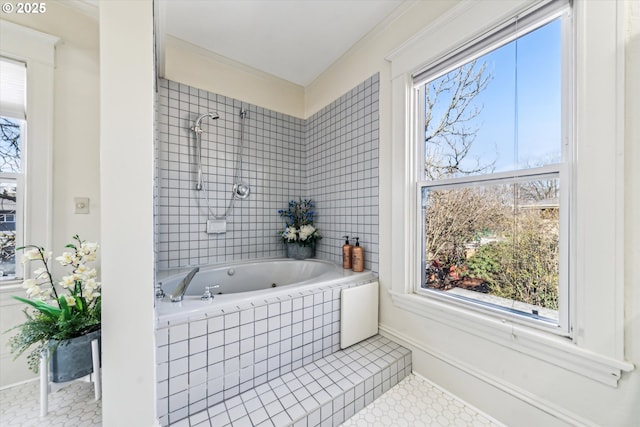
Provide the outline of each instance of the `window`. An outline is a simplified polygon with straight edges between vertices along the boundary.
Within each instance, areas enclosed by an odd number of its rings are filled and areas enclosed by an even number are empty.
[[[436,358],[454,359],[462,344],[448,339],[449,333],[469,335],[509,350],[510,358],[525,355],[616,388],[623,373],[633,369],[633,364],[624,361],[625,313],[625,238],[624,215],[625,211],[624,140],[625,63],[624,32],[619,24],[623,5],[618,2],[571,2],[571,10],[562,11],[570,1],[563,0],[545,1],[515,0],[511,2],[461,2],[430,23],[417,35],[385,56],[390,63],[390,105],[392,121],[387,156],[381,156],[381,218],[389,224],[388,234],[381,232],[381,256],[389,260],[390,267],[381,271],[381,279],[396,310],[383,326],[387,331],[411,342]],[[418,129],[418,87],[513,40],[503,37],[516,21],[506,22],[512,16],[518,16],[516,39],[560,17],[562,70],[561,92],[562,142],[560,161],[536,167],[504,169],[443,179],[438,187],[424,177],[424,124]],[[463,188],[464,180],[474,177],[479,181],[466,187],[498,191],[499,186],[520,184],[530,178],[534,181],[556,181],[559,186],[559,306],[557,323],[460,297],[447,292],[422,288],[423,228],[422,214],[423,194]]]
[[[22,241],[23,233],[20,215],[23,211],[22,206],[24,185],[22,161],[23,146],[26,112],[26,69],[25,64],[0,57],[0,280],[13,279],[16,274],[16,268],[15,255],[16,241]]]
[[[566,91],[570,54],[568,6],[559,10],[556,2],[514,20],[492,31],[414,76],[418,154],[417,174],[419,221],[420,282],[415,289],[417,293],[490,313],[495,312],[519,322],[569,335],[569,257],[572,138],[570,91]]]
[[[9,289],[16,284],[10,280],[14,276],[29,277],[30,271],[23,271],[22,265],[16,265],[15,260],[11,255],[12,248],[22,246],[27,242],[51,248],[52,232],[52,169],[55,49],[58,38],[4,20],[0,26],[0,84],[0,118],[1,130],[5,132],[0,140],[0,246],[0,270],[4,273],[0,278],[0,288]]]

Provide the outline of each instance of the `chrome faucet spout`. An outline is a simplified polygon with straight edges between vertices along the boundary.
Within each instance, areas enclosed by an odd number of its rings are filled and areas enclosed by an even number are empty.
[[[185,293],[190,283],[197,272],[199,272],[199,267],[194,267],[177,286],[170,296],[171,302],[177,302],[182,301]]]

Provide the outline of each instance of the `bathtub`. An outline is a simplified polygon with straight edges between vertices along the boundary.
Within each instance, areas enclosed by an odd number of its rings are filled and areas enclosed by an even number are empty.
[[[319,286],[330,286],[337,283],[356,281],[362,283],[375,279],[374,275],[368,271],[357,273],[333,263],[321,260],[295,260],[284,258],[238,262],[202,267],[192,280],[182,302],[170,302],[168,297],[192,268],[188,268],[159,272],[157,284],[167,296],[156,302],[156,313],[158,324],[174,323],[182,318],[186,321],[194,316],[220,313],[258,302],[288,294],[294,290],[298,292]],[[218,286],[213,290],[214,300],[204,301],[200,300],[207,286]]]
[[[340,314],[342,290],[377,280],[375,275],[368,271],[356,273],[329,262],[318,260],[269,259],[204,267],[195,275],[182,302],[170,302],[168,297],[156,301],[156,349],[157,415],[160,425],[167,426],[205,409],[335,352],[340,348]],[[157,274],[159,282],[167,296],[190,270],[186,268]],[[201,301],[205,286],[220,285],[213,300]]]

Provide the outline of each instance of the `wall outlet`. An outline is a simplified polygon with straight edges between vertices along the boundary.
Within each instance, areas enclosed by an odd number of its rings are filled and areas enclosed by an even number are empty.
[[[206,225],[206,230],[207,234],[219,234],[226,233],[226,219],[208,219]]]

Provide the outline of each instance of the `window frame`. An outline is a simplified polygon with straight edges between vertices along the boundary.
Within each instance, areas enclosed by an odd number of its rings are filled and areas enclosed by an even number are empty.
[[[22,214],[15,220],[22,221],[22,236],[16,235],[16,247],[31,243],[46,247],[51,247],[53,232],[52,220],[53,198],[53,154],[54,83],[55,61],[55,46],[58,42],[59,38],[3,20],[0,29],[0,56],[26,64],[26,86],[27,90],[26,115],[23,137],[23,172],[22,192],[24,196]],[[16,267],[16,281],[3,281],[2,285],[9,286],[19,282],[19,276],[29,277],[30,271],[24,271],[22,275]]]
[[[575,276],[571,271],[570,239],[575,233],[571,216],[572,169],[574,145],[573,125],[574,109],[570,90],[573,86],[573,37],[572,12],[569,3],[556,2],[547,11],[544,6],[517,18],[525,23],[521,26],[510,19],[476,38],[451,54],[430,64],[426,70],[413,75],[412,98],[415,104],[413,117],[416,155],[416,214],[417,228],[421,231],[416,250],[420,255],[415,275],[414,292],[427,298],[436,298],[445,303],[454,304],[524,325],[566,337],[572,337],[573,325],[571,313],[571,299],[575,294],[572,290],[571,278]],[[559,298],[558,319],[556,324],[546,319],[529,316],[525,313],[503,309],[478,301],[471,301],[436,290],[422,288],[423,271],[426,265],[424,257],[424,220],[422,214],[422,193],[425,188],[451,188],[455,186],[513,181],[525,178],[534,179],[555,173],[562,184],[559,200],[560,210]],[[536,168],[521,169],[436,180],[427,180],[424,176],[425,145],[423,135],[425,108],[424,98],[426,85],[451,71],[500,48],[546,25],[556,19],[561,19],[561,95],[561,161]]]
[[[25,231],[24,211],[25,199],[25,169],[26,165],[24,156],[26,144],[26,132],[27,128],[26,115],[26,97],[21,104],[17,105],[17,99],[13,103],[0,102],[0,116],[19,121],[20,125],[20,140],[21,144],[20,151],[20,170],[16,172],[0,172],[0,181],[5,180],[10,180],[15,181],[16,189],[16,197],[14,218],[15,228],[15,239],[14,244],[16,248],[23,244]],[[20,279],[23,274],[20,270],[18,261],[19,257],[17,252],[14,257],[14,273],[11,275],[0,275],[0,282],[10,282]],[[19,95],[26,95],[27,77],[26,70],[26,62],[20,61],[0,55],[0,61],[14,62],[24,68],[23,90],[19,92]],[[8,98],[17,98],[17,96],[11,97]]]
[[[413,148],[416,129],[411,119],[415,113],[412,77],[431,63],[517,14],[549,1],[506,0],[492,3],[461,2],[430,22],[416,35],[387,54],[385,58],[390,64],[389,112],[390,117],[389,146],[384,146],[387,162],[381,170],[380,200],[393,207],[381,212],[381,217],[390,223],[389,231],[381,233],[382,256],[389,257],[387,268],[381,268],[381,281],[394,307],[419,322],[416,326],[421,332],[407,329],[405,339],[415,340],[414,335],[430,334],[423,321],[465,332],[479,338],[615,388],[623,373],[634,369],[634,365],[624,359],[625,320],[624,315],[624,117],[625,107],[624,28],[619,24],[625,15],[623,2],[573,2],[575,53],[575,87],[568,89],[575,105],[574,132],[579,149],[574,152],[572,205],[576,207],[571,214],[576,232],[570,242],[575,249],[569,262],[571,271],[575,271],[575,295],[570,308],[574,318],[574,335],[568,338],[496,318],[419,296],[414,292],[416,247],[416,152]],[[419,343],[422,350],[436,357],[442,357],[439,351]],[[597,267],[603,263],[609,266],[606,270]],[[604,285],[609,292],[601,293]]]

